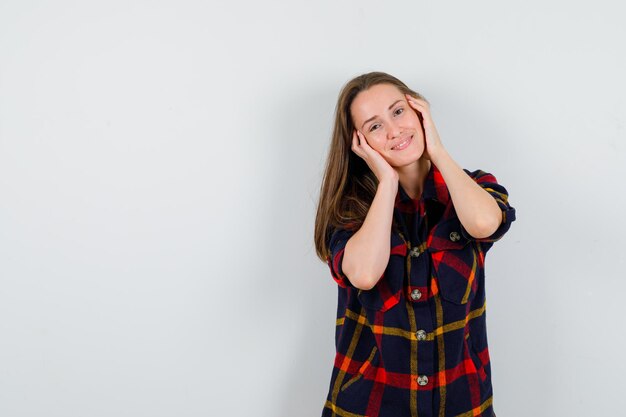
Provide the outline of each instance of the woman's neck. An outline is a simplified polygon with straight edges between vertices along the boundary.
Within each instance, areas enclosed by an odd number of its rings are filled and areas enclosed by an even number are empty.
[[[398,169],[400,184],[411,199],[417,199],[421,196],[424,186],[426,178],[430,170],[431,164],[432,162],[424,157],[422,157],[413,164],[403,167]]]

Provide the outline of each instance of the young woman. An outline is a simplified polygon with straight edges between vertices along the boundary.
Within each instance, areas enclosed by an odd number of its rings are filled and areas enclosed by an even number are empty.
[[[494,416],[489,353],[487,343],[485,303],[485,255],[489,248],[506,233],[515,217],[515,209],[509,205],[507,190],[488,172],[463,170],[446,151],[437,132],[426,100],[393,76],[379,71],[357,76],[344,86],[338,98],[333,135],[320,194],[315,227],[315,243],[318,256],[329,265],[332,277],[338,285],[338,306],[335,338],[336,354],[328,393],[322,416],[359,417]]]

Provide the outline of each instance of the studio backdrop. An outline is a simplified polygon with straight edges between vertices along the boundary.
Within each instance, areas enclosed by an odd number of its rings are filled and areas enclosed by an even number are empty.
[[[338,94],[345,81],[364,72],[384,71],[397,77],[428,99],[444,147],[462,168],[491,172],[507,189],[518,216],[507,235],[490,250],[486,259],[489,343],[493,371],[494,405],[499,417],[619,415],[626,407],[623,385],[625,259],[626,100],[623,7],[619,1],[408,2],[347,1],[4,1],[0,5],[0,416],[13,417],[320,416],[326,398],[333,364],[337,290],[327,265],[315,257],[313,223]]]

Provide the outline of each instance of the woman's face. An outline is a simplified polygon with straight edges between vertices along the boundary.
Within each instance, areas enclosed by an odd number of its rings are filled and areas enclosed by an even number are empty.
[[[364,135],[369,145],[381,154],[392,167],[401,167],[415,162],[421,157],[424,151],[424,140],[422,126],[417,113],[408,103],[403,93],[395,86],[388,84],[378,84],[358,93],[351,105],[350,110],[355,127]]]

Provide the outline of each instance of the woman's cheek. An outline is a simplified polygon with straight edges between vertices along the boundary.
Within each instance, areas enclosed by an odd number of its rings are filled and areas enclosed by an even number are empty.
[[[368,138],[368,142],[372,148],[381,153],[385,150],[383,145],[384,143],[378,135],[373,135],[369,140]]]

